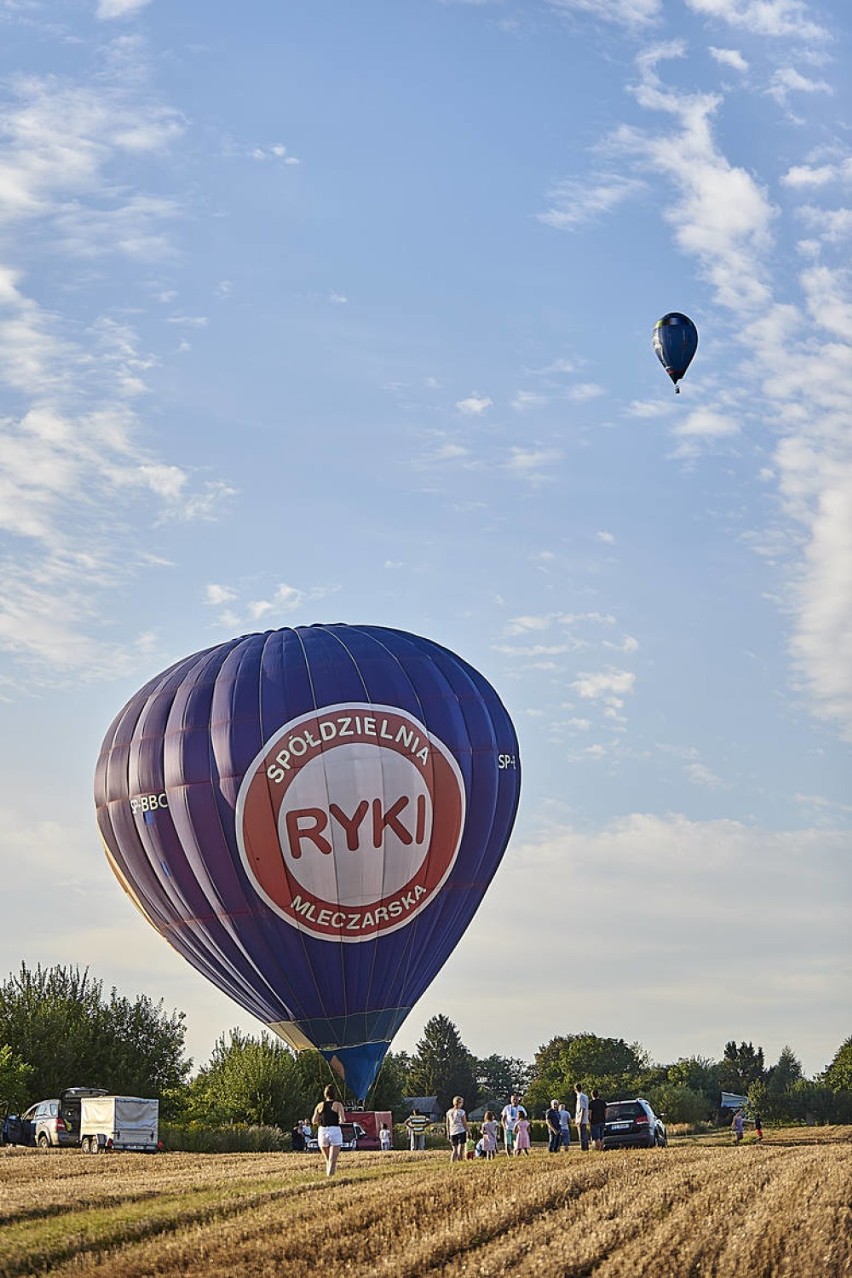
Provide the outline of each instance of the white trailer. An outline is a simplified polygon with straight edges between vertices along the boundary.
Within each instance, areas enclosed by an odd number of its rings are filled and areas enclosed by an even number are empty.
[[[102,1095],[81,1098],[80,1142],[84,1152],[97,1153],[103,1150],[153,1152],[158,1149],[158,1128],[159,1100],[122,1096]]]

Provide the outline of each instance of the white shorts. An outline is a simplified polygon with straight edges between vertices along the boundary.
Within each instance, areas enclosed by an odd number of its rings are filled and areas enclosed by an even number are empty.
[[[331,1146],[342,1146],[343,1140],[342,1131],[340,1126],[325,1127],[321,1126],[318,1129],[318,1143],[321,1148]]]

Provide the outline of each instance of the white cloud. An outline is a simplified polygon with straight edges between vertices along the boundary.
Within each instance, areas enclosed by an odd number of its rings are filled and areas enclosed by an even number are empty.
[[[643,28],[653,23],[660,17],[662,10],[661,0],[547,0],[551,7],[559,12],[568,13],[573,12],[590,14],[598,19],[624,25],[630,28]]]
[[[235,600],[237,596],[233,589],[213,583],[206,585],[204,596],[204,603],[213,607],[220,607]]]
[[[634,673],[622,670],[611,669],[593,673],[582,673],[572,682],[571,686],[581,698],[588,700],[599,700],[612,707],[617,708],[623,706],[623,698],[634,691],[636,678]]]
[[[98,0],[97,17],[102,20],[129,17],[148,5],[151,0]]]
[[[836,181],[838,177],[838,169],[836,165],[823,165],[815,167],[807,165],[793,166],[780,179],[783,184],[792,188],[807,187],[820,187]]]
[[[164,571],[167,563],[144,545],[145,531],[167,519],[213,519],[234,490],[213,479],[199,484],[189,471],[159,456],[148,446],[138,407],[148,392],[148,373],[155,363],[128,319],[96,314],[82,322],[36,300],[22,268],[0,261],[0,385],[17,409],[4,421],[0,471],[0,646],[30,665],[30,678],[48,678],[45,669],[91,674],[129,670],[150,648],[150,635],[118,645],[108,637],[111,592],[125,590],[141,569]],[[105,71],[82,88],[57,77],[20,76],[10,82],[0,117],[0,232],[6,232],[2,251],[11,254],[37,243],[43,261],[54,255],[64,263],[110,252],[143,258],[146,273],[153,258],[169,248],[162,228],[179,212],[177,203],[163,196],[151,197],[111,178],[111,164],[123,153],[138,154],[167,148],[183,129],[179,115],[147,97],[145,76],[131,74],[140,52],[132,41],[123,47],[121,74]],[[132,280],[128,275],[125,294],[130,304]]]
[[[833,94],[833,89],[826,81],[809,79],[793,68],[787,67],[775,71],[771,86],[766,92],[781,104],[786,105],[790,92],[807,93],[820,93]]]
[[[641,78],[634,91],[640,106],[677,117],[679,144],[673,148],[668,131],[653,138],[636,129],[622,128],[611,137],[611,145],[669,178],[680,193],[665,216],[672,226],[675,240],[683,252],[698,258],[721,303],[729,307],[749,310],[765,307],[769,297],[766,257],[772,242],[770,230],[775,212],[764,191],[749,172],[729,163],[713,139],[711,122],[722,100],[718,95],[680,92],[664,88],[656,68],[664,60],[684,57],[685,45],[680,41],[671,41],[650,48],[636,58]]]
[[[465,399],[456,402],[456,407],[461,414],[469,416],[482,416],[493,404],[493,400],[487,396],[481,396],[474,394]]]
[[[519,391],[514,398],[511,405],[514,410],[518,412],[524,412],[546,406],[549,401],[547,396],[537,392],[523,391]]]
[[[740,428],[737,422],[728,415],[713,410],[709,408],[701,408],[690,413],[685,420],[673,428],[673,435],[680,437],[711,438],[725,438],[739,433]]]
[[[829,243],[836,243],[848,238],[852,235],[852,208],[829,209],[806,205],[799,210],[800,215],[814,231],[818,232],[820,240]]]
[[[605,394],[604,388],[597,384],[593,383],[578,383],[567,390],[567,398],[575,402],[585,402],[601,396]]]
[[[547,195],[552,204],[545,212],[537,214],[538,221],[559,230],[577,230],[614,210],[621,204],[645,189],[645,183],[638,179],[616,173],[565,179],[553,185]]]
[[[597,540],[610,545],[615,544],[616,540],[615,536],[610,532],[603,530],[599,530],[595,535]]]
[[[808,7],[804,0],[686,0],[687,7],[699,15],[714,18],[745,30],[752,35],[763,35],[779,37],[791,36],[807,40],[822,40],[827,38],[829,33],[808,16]]]
[[[555,466],[562,460],[562,454],[557,450],[545,448],[523,448],[515,446],[511,448],[509,460],[505,463],[505,467],[510,473],[535,483],[553,479]]]
[[[742,73],[748,72],[749,64],[743,56],[738,50],[729,49],[710,46],[709,51],[712,57],[720,64],[729,67]]]
[[[303,588],[281,581],[264,597],[247,599],[241,603],[241,592],[235,587],[219,584],[206,586],[205,602],[210,606],[223,609],[218,618],[220,624],[232,630],[256,625],[275,626],[279,621],[336,592],[337,586],[318,586]]]

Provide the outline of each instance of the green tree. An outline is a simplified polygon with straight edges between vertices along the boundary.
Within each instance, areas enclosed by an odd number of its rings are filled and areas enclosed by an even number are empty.
[[[546,1109],[552,1097],[571,1102],[575,1082],[581,1082],[587,1092],[597,1087],[603,1096],[609,1099],[637,1094],[643,1074],[648,1068],[647,1054],[638,1044],[628,1045],[624,1039],[601,1037],[588,1032],[554,1037],[538,1051],[531,1068],[532,1078],[525,1094],[525,1104],[535,1112]]]
[[[65,1087],[76,1085],[101,1086],[114,1093],[160,1096],[184,1083],[192,1063],[184,1057],[185,1026],[183,1012],[165,1013],[162,1002],[155,1004],[144,994],[131,1001],[114,990],[105,998],[102,983],[90,977],[87,969],[58,966],[29,970],[24,963],[19,971],[0,984],[0,1039],[33,1068],[29,1083],[29,1100],[38,1100],[57,1095]]]
[[[762,1117],[775,1121],[792,1121],[796,1116],[792,1093],[793,1085],[803,1077],[801,1064],[790,1047],[785,1045],[780,1054],[778,1062],[766,1071],[765,1079],[759,1079],[752,1083],[748,1089],[749,1107],[751,1111],[760,1113]]]
[[[499,1112],[513,1091],[524,1096],[530,1074],[530,1067],[519,1058],[505,1057],[495,1054],[475,1061],[476,1079],[481,1103]]]
[[[0,1110],[11,1112],[19,1111],[25,1108],[30,1092],[31,1067],[12,1051],[8,1044],[0,1047]]]
[[[832,1060],[820,1078],[823,1083],[834,1092],[845,1090],[852,1092],[852,1035],[841,1044]]]
[[[647,1098],[656,1112],[669,1123],[687,1123],[692,1124],[713,1119],[716,1106],[708,1100],[704,1092],[674,1082],[666,1082],[648,1089]]]
[[[202,1073],[199,1089],[207,1104],[209,1116],[219,1121],[278,1126],[287,1129],[306,1113],[307,1103],[293,1054],[283,1042],[263,1032],[259,1038],[243,1034],[237,1029],[232,1029],[227,1037],[224,1033],[215,1044],[210,1063]]]
[[[737,1094],[746,1094],[751,1084],[764,1078],[764,1053],[761,1047],[755,1049],[752,1043],[741,1042],[739,1048],[733,1039],[725,1045],[724,1054],[719,1066],[719,1075],[720,1089]]]
[[[403,1099],[407,1092],[407,1085],[409,1066],[409,1059],[407,1054],[403,1052],[396,1054],[388,1052],[384,1059],[378,1075],[367,1097],[366,1108],[378,1110],[388,1110],[395,1114],[401,1114],[403,1107]]]
[[[475,1059],[462,1042],[457,1027],[447,1016],[437,1015],[429,1020],[424,1028],[422,1039],[418,1042],[409,1073],[408,1082],[411,1095],[437,1095],[439,1108],[445,1112],[450,1106],[454,1095],[462,1095],[468,1112],[477,1106],[478,1092],[475,1069]]]

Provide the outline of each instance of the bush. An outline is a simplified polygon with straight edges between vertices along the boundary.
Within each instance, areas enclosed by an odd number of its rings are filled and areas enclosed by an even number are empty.
[[[279,1127],[236,1123],[222,1126],[211,1126],[196,1122],[185,1124],[160,1123],[160,1138],[166,1150],[199,1153],[270,1152],[283,1152],[290,1149],[290,1138]]]

